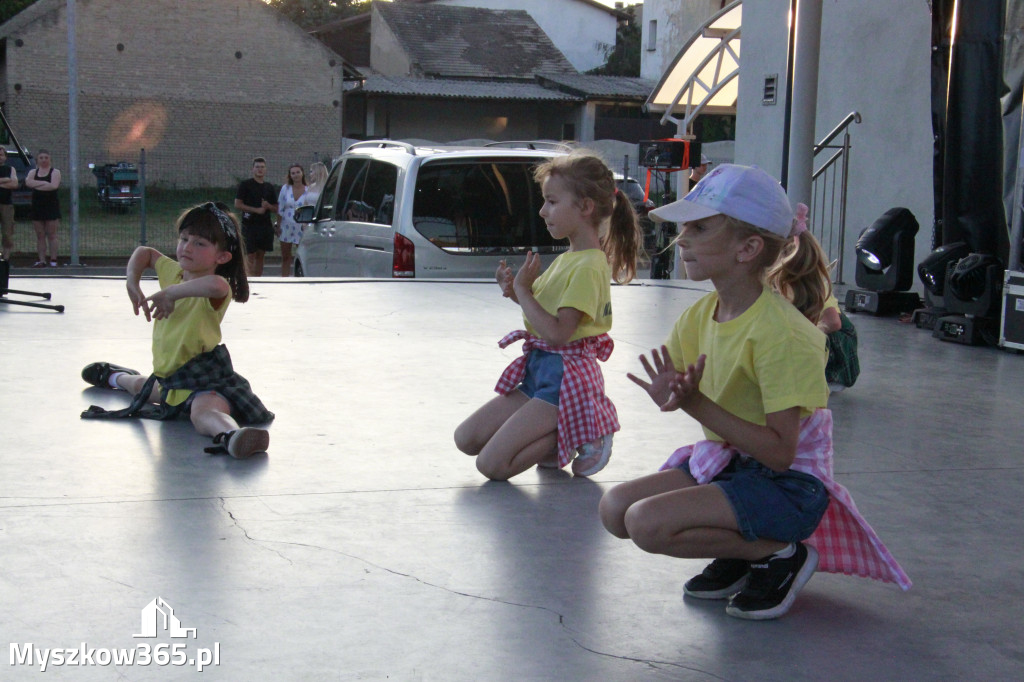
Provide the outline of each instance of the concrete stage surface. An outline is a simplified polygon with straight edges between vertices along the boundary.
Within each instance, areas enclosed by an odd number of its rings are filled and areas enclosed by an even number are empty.
[[[236,366],[275,414],[269,454],[245,462],[209,453],[188,422],[96,422],[78,418],[88,405],[124,406],[125,394],[88,387],[79,377],[84,364],[102,359],[148,371],[151,362],[149,324],[133,316],[122,278],[17,277],[11,287],[52,293],[64,314],[0,304],[0,641],[7,649],[0,679],[149,680],[731,680],[1010,680],[1024,672],[1023,429],[1024,357],[1004,351],[947,343],[893,318],[853,317],[860,335],[862,375],[855,387],[833,397],[837,476],[915,583],[910,591],[863,578],[817,573],[782,620],[758,623],[726,617],[722,603],[683,600],[681,585],[707,562],[649,555],[603,531],[596,514],[598,499],[613,484],[655,471],[673,449],[699,438],[698,426],[682,414],[661,415],[625,374],[639,369],[638,354],[662,342],[678,314],[708,289],[689,282],[648,282],[613,288],[616,350],[603,371],[622,423],[609,466],[589,481],[561,471],[529,471],[507,483],[487,483],[451,440],[455,425],[488,398],[503,366],[520,352],[518,345],[501,352],[495,342],[520,324],[518,307],[502,299],[496,285],[484,282],[255,280],[248,304],[232,304],[222,329]],[[112,660],[134,650],[134,664]],[[38,660],[50,649],[46,673]]]

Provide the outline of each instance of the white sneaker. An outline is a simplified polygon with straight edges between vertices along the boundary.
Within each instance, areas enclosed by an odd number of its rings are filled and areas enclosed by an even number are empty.
[[[589,477],[601,471],[607,464],[610,458],[613,438],[613,434],[607,434],[592,442],[583,445],[577,448],[577,454],[572,464],[572,470],[575,476]]]

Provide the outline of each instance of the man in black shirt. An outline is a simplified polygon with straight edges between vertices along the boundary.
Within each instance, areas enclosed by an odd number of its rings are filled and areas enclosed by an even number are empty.
[[[2,250],[0,256],[4,260],[9,260],[13,247],[14,221],[14,211],[12,191],[18,188],[19,184],[14,167],[7,163],[7,154],[4,148],[0,146],[0,235],[2,235]]]
[[[274,240],[275,236],[271,214],[277,211],[277,190],[273,184],[265,181],[266,169],[266,160],[260,156],[253,159],[252,172],[253,177],[242,181],[237,190],[234,206],[242,212],[242,232],[245,243],[248,277],[261,276],[263,272],[265,252],[273,252]]]

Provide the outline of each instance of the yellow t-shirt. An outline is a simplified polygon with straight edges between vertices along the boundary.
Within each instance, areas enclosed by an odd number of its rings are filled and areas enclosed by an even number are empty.
[[[208,298],[184,298],[176,301],[174,311],[167,319],[154,321],[152,346],[153,358],[153,371],[159,378],[168,376],[197,355],[215,348],[221,341],[220,324],[231,300],[229,295],[216,310]],[[155,266],[161,290],[182,281],[183,271],[175,260],[162,255]],[[170,391],[167,403],[173,405],[178,405],[186,399],[192,391],[182,389]]]
[[[826,300],[823,305],[822,311],[833,307],[837,312],[841,312],[838,301],[834,295],[830,295]]]
[[[573,308],[584,314],[574,334],[570,337],[569,342],[588,337],[597,336],[610,330],[612,323],[611,300],[611,269],[605,253],[599,249],[589,249],[581,251],[571,251],[560,254],[533,284],[533,294],[545,311],[557,316],[559,308]],[[524,316],[524,322],[529,333],[537,335],[536,331]]]
[[[824,371],[826,362],[825,335],[811,323],[785,298],[767,288],[752,306],[738,317],[725,323],[718,323],[713,318],[718,302],[717,291],[706,295],[681,315],[666,343],[674,365],[680,372],[704,353],[707,357],[700,388],[702,393],[731,413],[758,425],[766,424],[765,415],[798,406],[802,417],[827,404],[828,392]],[[705,428],[706,438],[721,441],[725,439]]]

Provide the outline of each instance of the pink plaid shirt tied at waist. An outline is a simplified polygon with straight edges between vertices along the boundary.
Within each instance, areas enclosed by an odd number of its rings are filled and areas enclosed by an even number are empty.
[[[572,461],[577,447],[620,429],[616,408],[605,394],[603,375],[597,361],[606,361],[613,351],[614,343],[608,334],[582,338],[562,346],[554,347],[524,330],[516,330],[499,340],[501,349],[519,340],[524,340],[523,353],[506,368],[497,383],[495,391],[502,395],[509,395],[521,383],[525,375],[528,356],[535,349],[561,355],[563,360],[563,377],[559,393],[557,436],[559,466],[564,467]]]
[[[865,519],[861,516],[849,492],[833,478],[832,418],[830,410],[820,409],[802,420],[796,456],[791,469],[815,476],[823,482],[831,497],[831,501],[818,527],[807,541],[817,549],[820,555],[819,570],[871,578],[894,583],[906,590],[912,586],[912,582]],[[675,450],[660,470],[679,467],[689,460],[689,472],[699,484],[707,484],[722,471],[739,452],[728,444],[716,441],[706,440]]]

